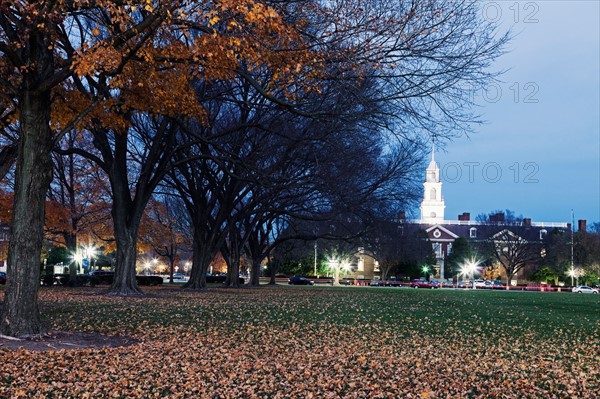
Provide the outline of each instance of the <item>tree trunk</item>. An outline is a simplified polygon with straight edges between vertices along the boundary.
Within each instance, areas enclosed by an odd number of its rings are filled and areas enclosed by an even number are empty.
[[[511,286],[511,282],[513,277],[515,273],[507,271],[507,283],[506,285],[508,289]]]
[[[41,93],[26,90],[21,101],[21,136],[19,144],[15,180],[13,214],[7,268],[7,278],[0,327],[1,334],[17,337],[33,337],[42,335],[45,331],[40,316],[37,296],[40,283],[40,261],[45,213],[45,197],[52,178],[51,140],[52,134],[49,126],[51,102],[49,92]]]
[[[249,285],[254,287],[258,287],[260,284],[260,270],[261,262],[260,258],[259,260],[254,259],[252,262],[251,269]]]
[[[236,233],[232,233],[234,234],[230,234],[230,239],[229,248],[225,248],[228,244],[224,244],[221,248],[221,253],[223,254],[227,264],[227,278],[224,287],[236,288],[240,287],[239,279],[240,263],[240,257],[237,237]]]
[[[276,274],[278,273],[279,267],[279,260],[275,259],[271,261],[271,257],[269,263],[271,266],[271,274],[270,278],[269,285],[276,285]]]
[[[136,262],[137,250],[136,246],[137,240],[137,227],[128,226],[124,223],[118,223],[119,218],[113,218],[115,222],[115,235],[117,251],[116,264],[114,276],[112,285],[109,291],[109,295],[138,295],[142,293],[137,284],[136,277]]]
[[[225,287],[234,288],[240,288],[239,276],[240,266],[239,257],[237,258],[230,257],[229,261],[227,262],[228,268],[227,279],[224,285]]]
[[[190,277],[187,283],[181,288],[188,289],[196,289],[194,290],[206,289],[206,275],[210,263],[214,257],[214,253],[211,257],[211,251],[209,250],[209,246],[205,245],[200,239],[200,235],[195,228],[193,240],[193,251],[192,268],[190,272]]]

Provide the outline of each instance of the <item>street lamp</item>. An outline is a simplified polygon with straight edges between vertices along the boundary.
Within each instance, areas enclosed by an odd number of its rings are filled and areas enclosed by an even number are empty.
[[[81,252],[77,251],[73,256],[73,260],[75,263],[78,271],[79,271],[79,267],[82,263],[83,259],[83,254],[82,256]]]
[[[429,269],[428,265],[423,265],[421,269],[425,276],[426,280],[430,280],[427,277],[428,271],[429,273]]]
[[[475,272],[477,272],[477,269],[479,262],[473,259],[468,259],[462,266],[460,270],[460,274],[466,276],[471,276],[471,279],[475,278],[474,277]]]
[[[330,269],[334,271],[334,276],[333,285],[339,285],[339,260],[338,260],[334,258],[330,258],[328,262],[328,265]]]
[[[94,245],[90,245],[86,247],[84,247],[84,253],[85,257],[87,260],[88,272],[92,270],[91,260],[96,257],[96,249]]]
[[[571,268],[571,270],[569,270],[568,275],[571,276],[571,281],[572,279],[571,285],[572,287],[578,284],[578,278],[581,274],[579,269]],[[574,280],[575,278],[575,282]]]
[[[341,270],[345,273],[349,272],[351,268],[351,264],[347,258],[341,258],[331,257],[328,262],[329,267],[334,273],[334,278],[333,285],[339,285],[339,280]]]

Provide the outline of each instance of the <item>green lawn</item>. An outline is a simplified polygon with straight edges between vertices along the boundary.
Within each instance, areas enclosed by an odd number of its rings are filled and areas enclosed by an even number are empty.
[[[4,372],[0,378],[0,398],[14,396],[27,386],[26,397],[80,397],[88,392],[94,397],[237,397],[390,397],[483,398],[492,397],[587,398],[600,397],[600,295],[558,293],[346,287],[262,287],[255,289],[212,289],[206,292],[187,292],[168,287],[147,289],[148,297],[130,299],[107,297],[98,289],[44,289],[40,294],[45,321],[51,328],[68,331],[91,331],[111,335],[124,335],[138,339],[140,343],[124,348],[37,353],[0,350],[0,364],[15,374],[8,380]],[[76,373],[65,372],[64,359],[69,359],[69,367],[80,367],[86,372]],[[29,365],[28,372],[18,371]]]

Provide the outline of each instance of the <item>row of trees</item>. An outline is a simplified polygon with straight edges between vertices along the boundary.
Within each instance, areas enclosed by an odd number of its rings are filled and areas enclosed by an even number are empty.
[[[112,295],[137,294],[135,266],[140,230],[149,203],[154,200],[180,210],[193,243],[193,264],[189,288],[204,288],[208,264],[219,250],[229,265],[229,285],[236,286],[240,252],[247,249],[256,265],[277,243],[277,233],[293,218],[320,220],[347,213],[366,215],[377,210],[389,209],[409,191],[408,177],[419,156],[423,132],[434,132],[436,140],[450,137],[476,119],[470,110],[470,93],[495,77],[486,69],[499,54],[507,36],[496,37],[496,27],[481,17],[475,1],[331,1],[303,0],[291,2],[249,0],[116,2],[98,0],[83,2],[58,1],[52,2],[4,1],[0,7],[0,87],[2,150],[0,155],[2,178],[16,159],[12,180],[13,200],[7,283],[2,310],[1,333],[14,336],[34,336],[43,333],[37,301],[40,251],[44,235],[46,203],[61,204],[62,238],[66,246],[75,245],[79,232],[88,231],[112,243],[116,250],[116,267]]]

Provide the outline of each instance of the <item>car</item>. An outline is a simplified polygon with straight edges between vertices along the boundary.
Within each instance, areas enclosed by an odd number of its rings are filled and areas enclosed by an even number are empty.
[[[583,293],[598,294],[599,292],[600,291],[596,288],[594,288],[587,286],[575,286],[572,291],[576,293]]]
[[[485,288],[486,286],[486,281],[482,279],[477,279],[472,282],[472,286],[476,288]]]
[[[186,277],[181,273],[174,273],[173,275],[173,279],[183,279]]]
[[[6,273],[4,272],[0,272],[0,284],[6,284]]]
[[[440,283],[441,285],[441,287],[454,287],[454,285],[453,280],[449,279],[445,279]]]
[[[288,284],[293,285],[314,285],[314,281],[310,280],[305,277],[301,276],[294,276],[289,278],[288,283]]]
[[[463,280],[459,280],[457,283],[457,287],[460,288],[471,288],[473,284],[468,281]]]
[[[492,289],[502,289],[504,288],[503,284],[499,281],[493,280],[495,281],[485,281],[485,288]]]
[[[433,289],[440,288],[440,285],[438,281],[432,281],[420,280],[416,279],[418,280],[412,280],[410,284],[410,287],[415,288],[429,288]]]
[[[379,278],[378,278],[371,280],[369,284],[371,286],[383,286],[385,285],[384,281]]]
[[[401,287],[403,283],[403,280],[400,278],[392,277],[385,281],[385,285],[387,286],[394,287]]]

